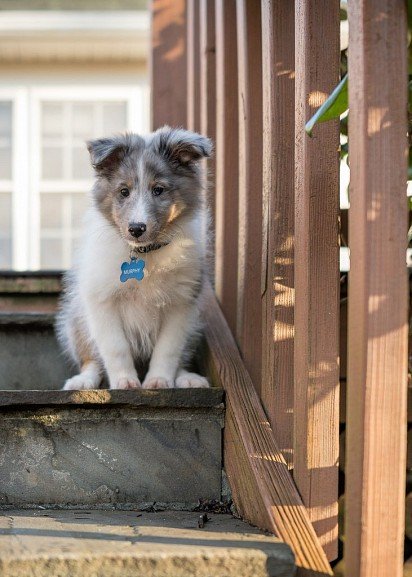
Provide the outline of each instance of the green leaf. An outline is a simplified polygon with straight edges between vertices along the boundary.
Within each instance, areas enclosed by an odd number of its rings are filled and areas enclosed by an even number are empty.
[[[338,118],[348,109],[348,75],[346,74],[339,84],[311,118],[305,125],[305,130],[309,136],[312,136],[312,132],[315,124]]]

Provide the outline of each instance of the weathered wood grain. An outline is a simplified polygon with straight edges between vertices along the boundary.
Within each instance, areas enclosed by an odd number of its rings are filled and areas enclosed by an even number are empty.
[[[294,124],[295,120],[294,103],[294,66],[294,3],[289,0],[262,0],[262,48],[263,112],[263,268],[262,333],[262,375],[261,400],[282,453],[290,468],[293,464],[293,414],[294,392],[293,360],[294,346],[294,186]]]
[[[187,127],[196,132],[200,132],[200,88],[200,7],[199,0],[187,0],[187,100]]]
[[[339,0],[299,0],[296,4],[295,36],[296,64],[296,90],[295,209],[295,344],[294,351],[295,391],[295,437],[294,478],[318,535],[329,559],[334,559],[337,553],[337,519],[339,424],[339,338],[339,257],[338,234],[339,200],[339,171],[338,156],[339,138],[338,121],[333,121],[317,126],[311,140],[304,131],[305,123],[338,83],[340,62],[339,41]]]
[[[246,367],[257,390],[261,389],[262,316],[261,311],[262,241],[262,74],[261,10],[260,3],[255,0],[237,0],[237,26],[239,137],[239,181],[238,278],[238,293],[236,335]]]
[[[215,286],[217,295],[232,332],[236,330],[237,304],[238,232],[238,109],[237,86],[237,48],[236,25],[236,0],[216,0],[216,116],[216,181]]]
[[[346,540],[345,544],[346,572],[352,577],[398,577],[402,575],[403,549],[406,440],[407,350],[407,314],[408,300],[405,255],[407,232],[406,180],[407,170],[406,112],[407,108],[407,20],[405,3],[401,0],[359,0],[349,5],[349,22],[351,38],[349,50],[350,86],[349,90],[350,118],[349,129],[351,168],[349,227],[349,242],[351,253],[351,268],[349,282],[349,327],[346,467]]]
[[[224,451],[224,462],[235,503],[243,517],[258,526],[274,533],[291,546],[295,554],[298,572],[301,577],[319,577],[333,574],[286,464],[278,446],[251,379],[243,363],[237,346],[211,288],[209,287],[202,306],[208,350],[210,372],[215,384],[223,387],[226,393],[227,412],[226,417]]]
[[[151,81],[151,102],[152,128],[156,129],[165,124],[173,126],[186,126],[187,120],[187,41],[186,0],[151,0],[151,31],[152,35],[150,59]]]

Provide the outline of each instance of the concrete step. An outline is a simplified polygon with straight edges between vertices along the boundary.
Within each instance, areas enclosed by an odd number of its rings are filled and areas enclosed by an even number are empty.
[[[208,514],[209,519],[201,529],[198,525],[199,513],[169,512],[158,513],[79,510],[75,511],[10,511],[0,515],[0,573],[2,577],[292,577],[295,573],[293,554],[287,545],[228,515]]]
[[[0,391],[0,507],[56,506],[63,507],[84,506],[101,507],[114,505],[120,508],[153,507],[193,509],[200,501],[220,501],[222,492],[221,474],[222,466],[222,432],[224,412],[222,390],[213,388],[188,390],[84,391]]]
[[[61,273],[38,273],[2,272],[0,275],[0,389],[32,389],[35,382],[37,388],[50,389],[60,389],[68,377],[73,375],[74,368],[69,366],[59,349],[53,330],[54,316],[57,306],[57,301],[61,288]]]
[[[0,369],[0,390],[11,389],[17,390],[32,389],[34,384],[37,389],[58,389],[62,387],[66,379],[75,373],[74,367],[70,366],[62,354],[56,339],[54,331],[54,313],[49,311],[30,312],[26,311],[15,311],[11,312],[0,312],[0,348],[1,352]]]

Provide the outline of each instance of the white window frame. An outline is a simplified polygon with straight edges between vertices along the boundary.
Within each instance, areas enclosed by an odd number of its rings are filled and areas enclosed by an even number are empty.
[[[67,192],[80,193],[89,192],[92,180],[74,180],[66,184],[59,181],[52,181],[42,182],[41,177],[42,158],[40,121],[41,117],[41,106],[43,102],[54,101],[117,101],[121,100],[127,102],[127,129],[133,131],[147,132],[149,128],[149,97],[147,85],[143,84],[135,86],[126,85],[106,86],[101,85],[87,86],[66,85],[62,86],[33,87],[26,89],[28,93],[30,116],[29,132],[30,162],[25,162],[29,169],[26,188],[30,204],[26,205],[26,213],[32,214],[26,227],[27,233],[25,240],[24,252],[26,261],[21,253],[23,242],[20,242],[18,254],[20,259],[20,265],[24,262],[24,268],[35,270],[40,269],[40,198],[41,192],[64,192],[67,186]],[[13,234],[15,229],[13,220]]]
[[[11,192],[12,261],[11,265],[13,269],[24,270],[28,268],[29,262],[27,251],[29,234],[29,199],[28,176],[28,147],[29,143],[28,132],[28,96],[27,89],[22,87],[14,88],[0,88],[0,101],[12,103],[12,129],[11,136],[12,140],[11,153],[11,180],[0,180],[0,192]]]

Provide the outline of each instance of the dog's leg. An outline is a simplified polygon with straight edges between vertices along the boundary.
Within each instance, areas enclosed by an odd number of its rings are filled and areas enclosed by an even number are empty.
[[[196,373],[189,372],[183,369],[179,369],[177,373],[177,377],[175,383],[176,388],[208,388],[210,385],[206,378]]]
[[[143,388],[151,389],[166,388],[173,388],[175,385],[175,379],[181,360],[182,354],[188,338],[193,328],[197,324],[198,312],[196,307],[191,306],[189,307],[181,307],[174,310],[166,317],[153,351],[150,363],[149,370],[143,383]]]
[[[97,389],[101,383],[102,377],[102,367],[98,361],[90,360],[82,363],[80,374],[74,376],[67,380],[63,388],[65,390],[74,390]]]
[[[129,344],[127,340],[121,323],[121,319],[115,307],[109,301],[101,302],[97,302],[94,300],[88,302],[86,307],[88,324],[90,329],[91,335],[96,345],[105,367],[108,376],[111,389],[128,389],[139,388],[141,385],[134,364]]]

